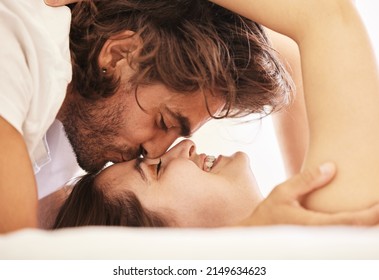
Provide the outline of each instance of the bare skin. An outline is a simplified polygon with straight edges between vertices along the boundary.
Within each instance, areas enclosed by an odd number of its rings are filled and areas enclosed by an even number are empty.
[[[79,2],[78,0],[44,0],[47,5],[54,6],[60,6],[69,4]]]
[[[305,104],[300,57],[299,49],[296,43],[290,38],[266,28],[272,42],[273,46],[278,52],[291,75],[295,85],[295,91],[290,104],[278,112],[274,113],[272,117],[273,122],[287,177],[290,177],[300,172],[302,167],[304,158],[308,147],[309,139],[309,127],[307,119],[307,114]]]
[[[379,137],[379,111],[376,106],[379,102],[379,76],[375,57],[367,33],[352,1],[340,0],[291,1],[291,9],[288,9],[288,1],[239,1],[214,0],[214,2],[241,14],[291,38],[298,44],[302,58],[303,81],[310,133],[309,147],[304,162],[304,168],[314,166],[323,161],[330,159],[337,164],[339,172],[335,179],[330,183],[330,187],[312,193],[303,203],[311,209],[326,212],[332,212],[359,209],[373,205],[379,201],[379,176],[377,170],[379,163],[379,148],[377,144]]]
[[[0,224],[0,233],[15,230],[26,227],[36,227],[37,223],[37,197],[36,184],[32,166],[24,139],[20,133],[4,119],[0,116],[0,132],[2,136],[0,139],[0,166],[3,166],[0,169],[0,211],[1,215]],[[15,205],[23,205],[17,211],[13,211]]]

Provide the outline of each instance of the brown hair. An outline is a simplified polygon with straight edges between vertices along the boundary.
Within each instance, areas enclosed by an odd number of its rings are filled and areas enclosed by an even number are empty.
[[[109,197],[104,193],[105,188],[101,188],[95,184],[96,175],[92,174],[86,174],[75,184],[72,191],[60,209],[52,228],[54,229],[67,227],[71,227],[95,225],[120,226],[139,227],[161,227],[168,226],[168,222],[162,215],[144,208],[134,193],[124,190],[116,196]]]
[[[184,93],[200,90],[221,94],[227,103],[224,112],[230,116],[240,116],[252,113],[267,113],[267,106],[273,110],[289,102],[289,96],[292,90],[292,80],[272,49],[263,29],[260,25],[225,9],[208,1],[200,0],[123,0],[95,1],[84,1],[72,6],[72,19],[70,37],[70,45],[73,67],[72,89],[85,97],[94,99],[112,95],[120,85],[117,78],[103,74],[98,64],[98,56],[106,40],[112,36],[126,30],[134,31],[141,37],[143,45],[139,57],[132,57],[131,65],[135,65],[135,73],[130,80],[130,86],[135,89],[140,85],[162,83],[171,90]]]

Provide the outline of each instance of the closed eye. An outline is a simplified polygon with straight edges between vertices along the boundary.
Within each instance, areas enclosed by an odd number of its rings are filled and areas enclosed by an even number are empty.
[[[156,171],[157,176],[158,175],[161,168],[162,160],[160,159],[158,165],[157,163]]]
[[[160,119],[159,124],[160,128],[166,132],[168,131],[168,127],[167,127],[166,123],[162,114],[160,114]]]

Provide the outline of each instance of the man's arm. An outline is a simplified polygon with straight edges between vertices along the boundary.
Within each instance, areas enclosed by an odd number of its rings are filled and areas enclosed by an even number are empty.
[[[37,194],[34,174],[27,149],[22,135],[11,125],[0,116],[0,207],[0,233],[3,233],[27,227],[37,227]]]

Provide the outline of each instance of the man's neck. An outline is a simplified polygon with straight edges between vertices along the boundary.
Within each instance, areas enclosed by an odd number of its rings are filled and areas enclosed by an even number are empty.
[[[75,95],[72,90],[72,85],[70,82],[67,87],[65,98],[63,103],[58,112],[55,118],[61,122],[62,122],[64,118],[66,109],[67,108],[67,104],[73,99]]]

